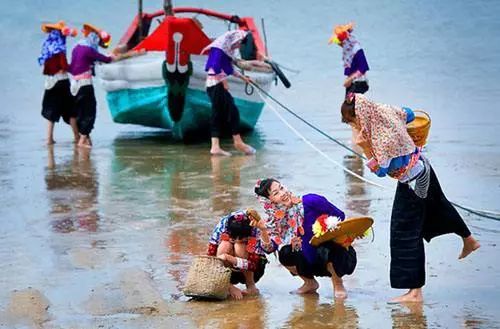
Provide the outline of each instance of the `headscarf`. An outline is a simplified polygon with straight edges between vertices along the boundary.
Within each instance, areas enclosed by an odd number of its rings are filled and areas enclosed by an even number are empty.
[[[352,33],[350,33],[348,38],[343,41],[342,46],[343,54],[342,52],[342,57],[344,68],[350,68],[354,57],[359,50],[361,49],[361,45],[360,44]]]
[[[294,197],[293,205],[289,208],[282,205],[278,205],[272,202],[267,198],[256,194],[258,200],[262,205],[267,216],[266,226],[270,229],[274,230],[279,234],[272,239],[278,246],[290,244],[293,237],[303,235],[303,229],[302,227],[304,219],[303,214],[304,216],[303,204],[299,198]],[[258,180],[256,186],[260,188],[261,180]]]
[[[53,29],[49,33],[47,37],[42,45],[41,53],[38,59],[39,64],[42,65],[44,64],[46,60],[59,53],[66,53],[66,37],[62,35],[60,30]]]
[[[407,113],[400,107],[377,103],[371,101],[361,94],[355,94],[355,115],[361,131],[361,139],[370,143],[374,156],[378,163],[385,164],[393,158],[410,154],[415,151],[415,144],[407,132],[406,127]]]
[[[238,42],[244,39],[248,33],[248,31],[239,30],[239,29],[237,30],[233,30],[225,32],[225,33],[217,38],[211,43],[207,46],[201,51],[202,54],[206,51],[213,47],[221,49],[225,54],[231,57],[234,57],[235,49],[232,49],[232,46]]]
[[[78,43],[80,45],[87,46],[97,51],[99,46],[100,39],[97,33],[93,32],[90,32],[85,38],[81,39]]]

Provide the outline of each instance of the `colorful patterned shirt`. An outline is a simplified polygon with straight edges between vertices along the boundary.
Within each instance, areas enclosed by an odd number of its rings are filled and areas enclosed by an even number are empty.
[[[260,233],[258,229],[252,228],[251,234],[247,241],[246,251],[248,252],[248,259],[237,258],[237,265],[234,267],[240,270],[247,270],[252,272],[256,271],[260,263],[261,258],[265,257],[265,253],[261,247],[260,242]],[[221,241],[232,241],[227,231],[227,226],[230,216],[239,215],[247,216],[244,211],[236,211],[223,217],[215,227],[209,241],[207,255],[212,256],[216,256],[218,247]]]

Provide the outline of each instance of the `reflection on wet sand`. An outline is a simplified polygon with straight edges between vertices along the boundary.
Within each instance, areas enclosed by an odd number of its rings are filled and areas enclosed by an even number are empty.
[[[353,176],[344,171],[346,183],[346,209],[350,211],[350,212],[354,212],[360,215],[368,215],[370,206],[370,198],[368,198],[366,190],[366,184],[357,178]],[[344,166],[350,170],[363,177],[364,169],[363,160],[359,157],[345,156],[343,162]]]
[[[253,157],[242,156],[230,157],[216,157],[212,156],[210,160],[211,162],[213,186],[212,208],[215,213],[223,215],[235,210],[236,205],[240,204],[240,187],[241,183],[240,179],[242,167],[246,164],[253,160]]]
[[[55,232],[66,233],[77,230],[96,231],[99,218],[97,207],[98,184],[96,176],[96,172],[90,154],[90,150],[74,148],[72,159],[61,164],[56,164],[54,154],[54,146],[48,146],[48,164],[45,177],[46,187],[51,206],[52,226]]]
[[[236,205],[239,199],[240,177],[240,169],[248,157],[210,157],[212,180],[212,198],[208,197],[211,189],[207,189],[207,196],[201,199],[201,203],[197,202],[200,197],[187,192],[193,189],[185,185],[193,179],[186,178],[183,172],[189,169],[184,166],[176,166],[180,170],[170,171],[171,183],[170,188],[171,194],[171,203],[168,213],[170,220],[170,228],[165,240],[165,245],[168,251],[167,260],[169,264],[167,271],[176,282],[176,286],[180,290],[184,282],[188,268],[194,255],[205,254],[207,250],[208,239],[217,220],[224,214],[236,209]],[[212,208],[206,206],[206,201],[211,199]],[[195,205],[199,207],[197,211],[193,211]]]
[[[394,329],[404,329],[408,328],[415,329],[424,329],[428,328],[427,319],[423,310],[423,303],[403,303],[399,305],[395,305],[391,310],[391,316]]]
[[[241,301],[231,301],[215,303],[213,302],[206,302],[192,301],[187,304],[187,308],[192,311],[197,327],[197,328],[216,329],[261,329],[266,328],[265,324],[266,316],[266,303],[262,297],[247,298]]]
[[[303,301],[301,304],[297,304],[283,327],[286,328],[302,328],[307,329],[312,327],[321,329],[322,328],[359,328],[358,318],[359,319],[356,309],[351,306],[346,306],[344,301],[340,300],[336,300],[333,304],[319,304],[319,295],[316,294],[303,295]]]

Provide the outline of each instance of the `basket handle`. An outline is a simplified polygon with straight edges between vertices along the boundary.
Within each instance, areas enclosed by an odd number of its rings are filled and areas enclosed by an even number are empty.
[[[418,109],[416,110],[414,110],[414,112],[415,114],[420,113],[424,115],[428,118],[430,124],[431,122],[431,118],[429,114],[425,111]]]

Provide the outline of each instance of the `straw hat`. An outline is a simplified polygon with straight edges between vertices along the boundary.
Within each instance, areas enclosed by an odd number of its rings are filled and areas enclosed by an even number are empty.
[[[44,33],[48,33],[52,30],[61,30],[66,26],[65,22],[61,20],[56,23],[45,23],[41,25],[41,29]]]
[[[355,239],[363,237],[365,232],[371,227],[373,223],[373,219],[370,217],[352,217],[338,223],[337,227],[333,230],[328,231],[324,233],[319,237],[313,236],[310,241],[311,246],[317,246],[324,242],[331,240],[345,247],[350,246]]]
[[[78,33],[77,29],[73,29],[66,25],[64,21],[61,20],[56,23],[45,23],[41,25],[41,29],[44,33],[48,33],[53,30],[59,30],[65,36],[70,36],[68,35],[75,37]]]
[[[354,27],[354,23],[350,21],[350,23],[343,25],[336,25],[334,29],[333,33],[329,40],[328,44],[335,43],[340,45],[340,44],[349,37],[349,35],[352,31]]]
[[[107,32],[95,26],[88,23],[84,23],[82,31],[85,37],[86,36],[91,32],[94,32],[99,36],[100,40],[99,45],[104,48],[106,48],[110,45],[111,41],[111,35]]]

